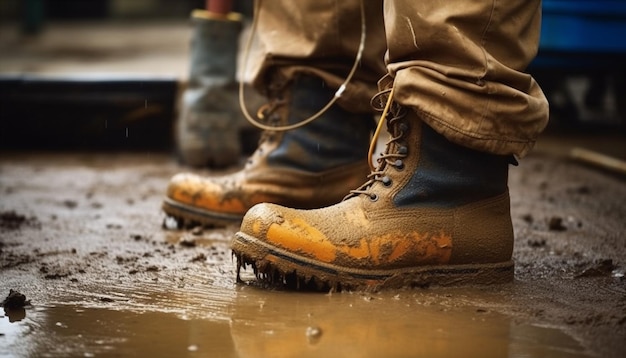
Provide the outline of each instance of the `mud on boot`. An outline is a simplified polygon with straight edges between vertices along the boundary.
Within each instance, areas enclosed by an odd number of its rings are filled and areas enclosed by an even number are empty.
[[[514,277],[512,260],[513,237],[507,181],[510,158],[476,151],[452,143],[422,122],[415,111],[390,102],[391,109],[382,120],[386,122],[390,138],[385,151],[378,160],[378,167],[369,174],[368,181],[336,205],[313,210],[300,210],[273,204],[259,204],[249,210],[232,242],[232,250],[238,261],[238,271],[251,264],[259,280],[288,283],[306,284],[312,281],[320,287],[370,289],[438,285],[509,282]],[[390,96],[387,91],[378,96]]]

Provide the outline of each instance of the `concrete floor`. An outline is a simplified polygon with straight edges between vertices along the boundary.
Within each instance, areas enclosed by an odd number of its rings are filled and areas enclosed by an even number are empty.
[[[21,73],[51,75],[92,75],[96,74],[117,75],[146,75],[184,78],[187,74],[187,57],[191,26],[185,21],[177,21],[146,23],[134,23],[130,21],[122,22],[89,22],[49,23],[40,35],[32,36],[23,36],[16,24],[3,24],[0,33],[0,73]]]

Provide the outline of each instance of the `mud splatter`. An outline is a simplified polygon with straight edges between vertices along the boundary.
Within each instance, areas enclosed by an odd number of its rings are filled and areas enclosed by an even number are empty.
[[[30,227],[36,228],[40,228],[40,224],[36,217],[28,217],[24,215],[17,213],[14,211],[5,211],[0,213],[0,229],[13,230],[17,230],[25,226]]]

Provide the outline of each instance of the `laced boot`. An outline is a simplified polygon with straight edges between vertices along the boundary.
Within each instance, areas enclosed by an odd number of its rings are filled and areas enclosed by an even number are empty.
[[[385,91],[376,96],[388,96],[390,110],[382,115],[391,137],[378,161],[378,166],[369,174],[367,182],[336,205],[314,210],[300,210],[272,204],[259,204],[249,210],[232,242],[233,253],[237,258],[238,271],[251,265],[259,281],[299,287],[341,289],[372,289],[467,283],[493,283],[510,281],[513,276],[512,250],[513,237],[507,181],[510,158],[475,151],[452,143],[423,123],[415,111],[401,107],[391,101],[392,95]]]
[[[233,174],[216,177],[203,177],[192,174],[178,174],[171,179],[162,207],[165,213],[179,220],[179,224],[199,223],[208,226],[222,226],[239,223],[248,209],[257,203],[270,202],[300,208],[318,208],[339,202],[348,190],[362,182],[369,172],[368,163],[364,155],[368,147],[374,123],[372,114],[353,114],[333,105],[322,115],[306,125],[287,131],[265,131],[262,135],[258,148],[248,160],[244,168]],[[284,126],[298,123],[320,110],[333,97],[333,92],[327,89],[322,81],[316,78],[303,76],[288,84],[277,85],[270,89],[270,102],[259,110],[259,117],[269,126]]]

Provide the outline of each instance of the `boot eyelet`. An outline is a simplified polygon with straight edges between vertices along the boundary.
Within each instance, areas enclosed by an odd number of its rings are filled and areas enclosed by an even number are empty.
[[[398,154],[405,155],[408,153],[408,148],[406,146],[402,145],[398,147]]]
[[[388,176],[384,176],[381,180],[384,186],[387,187],[391,186],[392,182],[392,181]]]
[[[404,169],[404,164],[402,160],[399,159],[394,162],[394,167],[399,171]]]
[[[378,201],[379,198],[377,194],[371,194],[369,195],[370,201],[374,202]]]

